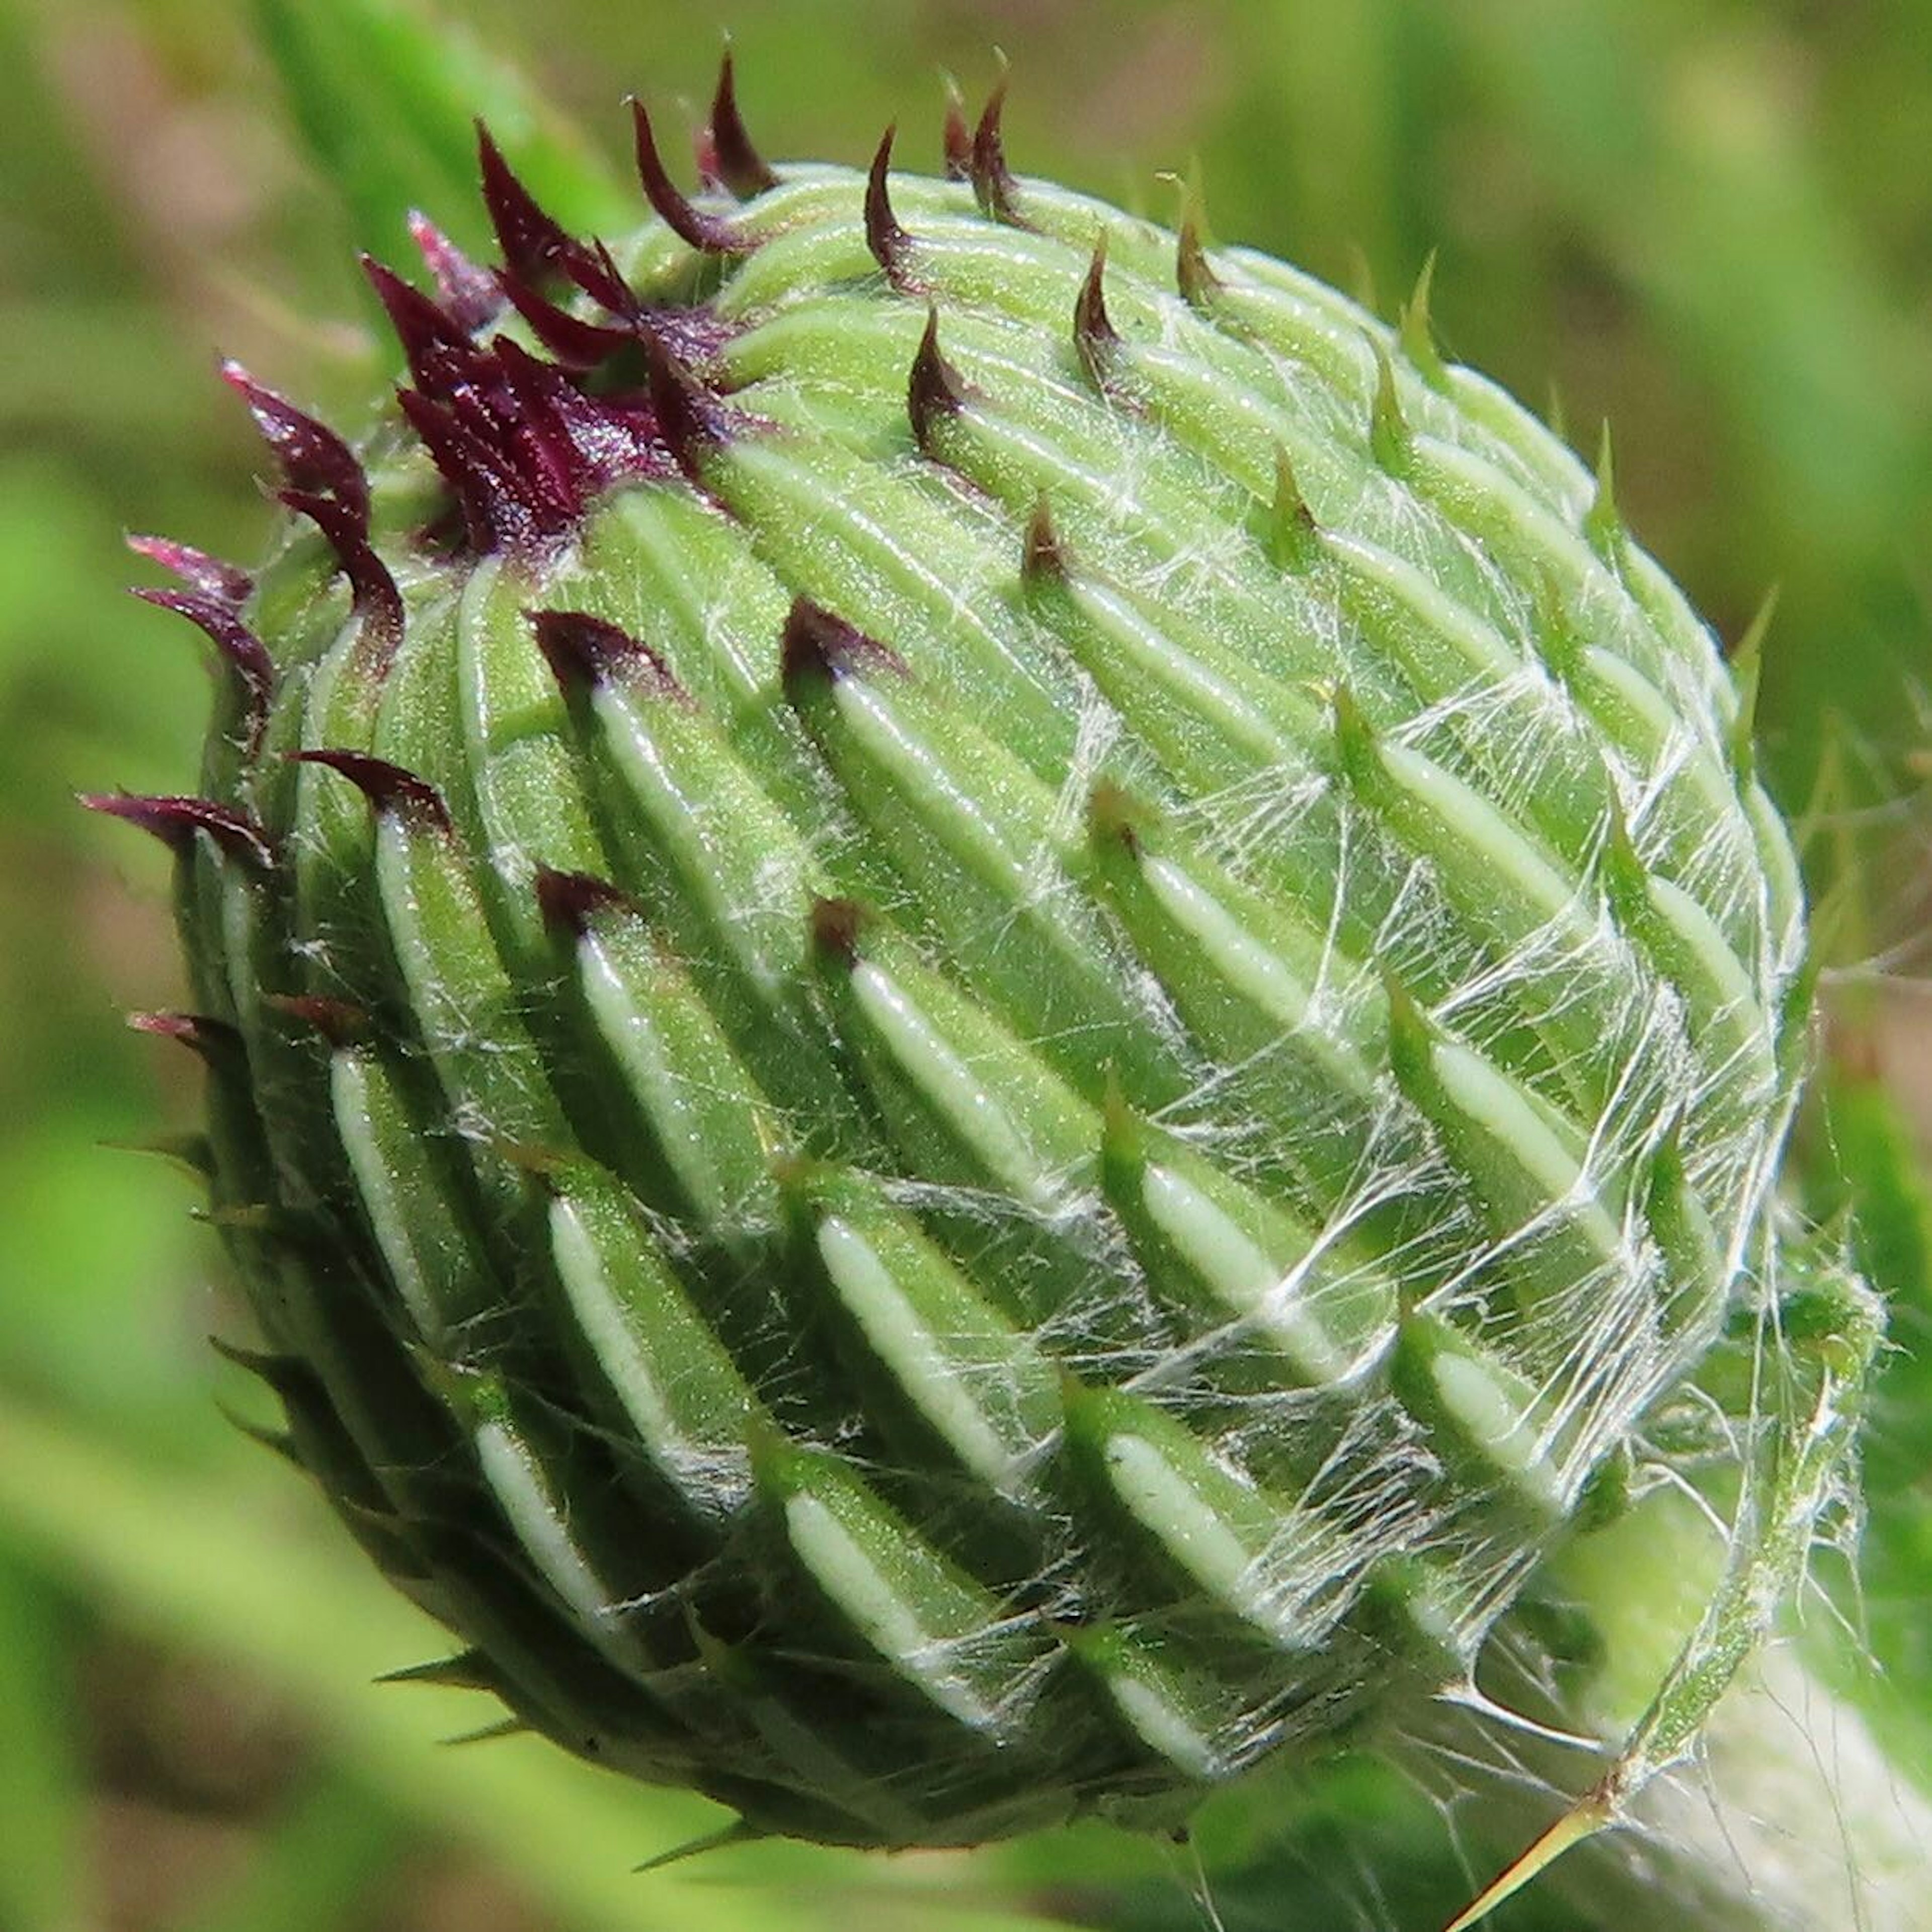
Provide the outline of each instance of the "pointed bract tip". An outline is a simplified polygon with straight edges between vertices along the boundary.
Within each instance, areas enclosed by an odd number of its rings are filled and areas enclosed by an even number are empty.
[[[564,690],[616,680],[648,688],[659,694],[685,699],[688,696],[662,658],[646,644],[614,622],[585,612],[558,609],[531,609],[525,614],[538,646]]]
[[[279,1395],[307,1392],[312,1380],[312,1372],[298,1357],[256,1349],[230,1342],[220,1335],[211,1334],[207,1338],[209,1347],[223,1360],[256,1377]]]
[[[942,76],[946,98],[942,140],[943,170],[946,179],[963,182],[972,180],[974,140],[966,117],[963,95],[956,81],[950,74]]]
[[[578,244],[535,200],[508,164],[484,122],[479,118],[476,124],[482,194],[506,270],[518,280],[536,283],[562,270],[564,260]]]
[[[1106,387],[1121,340],[1106,307],[1104,283],[1108,245],[1107,231],[1102,227],[1096,234],[1093,254],[1076,304],[1074,327],[1076,348],[1082,362],[1096,387]]]
[[[239,363],[230,358],[220,364],[221,378],[243,398],[291,488],[334,496],[366,523],[369,505],[368,481],[361,464],[344,440],[327,427],[256,380]]]
[[[850,898],[829,897],[814,899],[809,914],[812,944],[819,955],[849,968],[856,964],[859,955],[859,940],[866,917],[863,907]]]
[[[1346,683],[1336,683],[1330,695],[1336,753],[1342,776],[1351,782],[1358,784],[1372,778],[1380,768],[1376,729],[1361,708],[1352,689]]]
[[[399,766],[368,754],[347,749],[317,748],[288,753],[291,762],[321,766],[335,772],[362,791],[375,811],[448,834],[453,824],[440,793],[429,782]]]
[[[967,393],[964,382],[943,355],[939,345],[938,309],[929,304],[926,323],[909,376],[908,391],[908,416],[914,438],[922,450],[929,450],[929,438],[937,420],[957,413],[964,405]]]
[[[507,304],[528,325],[541,346],[566,368],[580,372],[594,369],[636,342],[637,330],[589,320],[549,300],[528,282],[507,272],[497,278],[498,288]]]
[[[614,910],[635,915],[640,910],[636,900],[616,884],[590,874],[559,870],[539,865],[534,873],[533,886],[544,923],[553,932],[581,938],[598,916]]]
[[[718,176],[731,193],[742,199],[749,198],[778,185],[778,177],[760,156],[746,129],[736,99],[733,53],[728,42],[722,54],[718,77],[711,108],[710,128],[711,150]]]
[[[287,1432],[267,1428],[244,1417],[218,1398],[212,1404],[222,1418],[242,1436],[268,1450],[305,1476],[310,1473],[292,1436]]]
[[[1311,562],[1319,550],[1319,529],[1303,494],[1286,446],[1277,442],[1275,450],[1275,488],[1268,514],[1268,548],[1270,560],[1283,569],[1300,569]]]
[[[896,650],[802,594],[794,598],[780,636],[779,658],[782,682],[789,692],[808,679],[832,681],[849,675],[868,675],[880,672],[909,676],[909,668]]]
[[[896,218],[890,200],[889,177],[896,126],[888,126],[877,148],[868,173],[864,203],[864,221],[868,248],[876,262],[896,286],[903,268],[903,258],[912,238]]]
[[[254,579],[248,572],[191,546],[154,536],[129,533],[124,539],[128,550],[170,572],[192,593],[238,609],[254,592]]]
[[[486,1654],[478,1650],[470,1650],[414,1666],[404,1666],[380,1674],[373,1681],[379,1684],[422,1684],[461,1689],[494,1691],[499,1682]]]
[[[1088,796],[1088,819],[1089,832],[1096,840],[1119,844],[1131,856],[1138,858],[1142,849],[1142,825],[1144,812],[1138,801],[1114,780],[1103,778],[1095,784]]]
[[[330,548],[350,586],[353,613],[362,626],[360,654],[379,677],[386,674],[404,637],[406,619],[403,600],[391,571],[369,541],[366,522],[336,499],[291,489],[279,494],[284,506],[314,523]]]
[[[1774,583],[1766,592],[1745,629],[1725,653],[1734,670],[1741,677],[1761,662],[1764,646],[1781,598],[1781,584]]]
[[[125,1016],[129,1029],[153,1037],[171,1040],[187,1046],[204,1058],[241,1049],[241,1036],[235,1028],[226,1021],[210,1016],[178,1010],[132,1011]]]
[[[449,1736],[440,1741],[447,1748],[464,1748],[526,1733],[530,1728],[521,1718],[512,1715],[468,1732]]]
[[[1001,122],[1010,80],[1010,70],[1004,56],[1000,55],[999,74],[972,135],[967,169],[982,213],[1009,225],[1022,225],[1017,205],[1016,184],[1005,158]]]
[[[412,209],[406,219],[409,232],[435,285],[439,302],[460,329],[472,336],[489,326],[502,311],[503,299],[494,275],[470,257],[422,212]]]
[[[369,1039],[372,1028],[371,1016],[366,1008],[349,1000],[324,995],[272,994],[266,996],[266,1004],[297,1025],[320,1036],[332,1048],[346,1048]]]
[[[640,98],[632,96],[629,101],[633,123],[634,153],[638,178],[648,202],[666,226],[689,246],[704,253],[732,254],[746,253],[752,244],[735,221],[698,210],[671,181],[659,152],[648,110]]]
[[[1595,486],[1592,499],[1583,516],[1582,532],[1592,550],[1606,562],[1613,562],[1624,538],[1624,529],[1616,500],[1613,445],[1610,426],[1606,418],[1602,425],[1595,471]]]
[[[121,820],[160,839],[180,854],[191,851],[196,834],[206,834],[226,856],[239,859],[265,871],[274,862],[274,847],[259,823],[246,814],[210,800],[192,796],[81,794],[78,800],[85,808]]]
[[[1064,580],[1067,573],[1066,556],[1052,519],[1049,500],[1042,490],[1030,515],[1022,541],[1021,569],[1022,581],[1029,586]]]
[[[471,346],[468,333],[442,307],[376,257],[365,252],[358,257],[363,273],[383,308],[412,375],[418,382],[426,382],[425,370],[438,350],[467,351]]]
[[[737,1844],[757,1842],[769,1834],[741,1817],[719,1829],[686,1842],[645,1860],[633,1868],[636,1874],[652,1873],[706,1852]]]
[[[1400,472],[1408,464],[1411,450],[1411,431],[1401,404],[1394,364],[1381,339],[1372,338],[1371,344],[1376,364],[1376,377],[1370,413],[1370,439],[1372,453],[1379,466],[1390,472]]]
[[[727,414],[718,400],[698,382],[688,366],[654,332],[645,328],[639,333],[645,360],[648,391],[660,434],[680,470],[693,483],[700,483],[704,456],[728,440],[729,426]]]
[[[1175,277],[1178,291],[1191,307],[1204,309],[1210,306],[1223,285],[1207,260],[1205,236],[1208,229],[1204,194],[1198,160],[1180,180],[1182,205],[1176,244]]]
[[[177,592],[143,586],[136,588],[132,593],[143,602],[185,618],[203,633],[232,670],[243,692],[248,721],[247,752],[251,759],[259,750],[267,722],[275,681],[274,664],[264,644],[241,620],[234,602],[225,598],[189,591]]]
[[[1407,358],[1432,386],[1441,387],[1445,382],[1448,372],[1435,337],[1431,310],[1433,281],[1438,255],[1432,249],[1425,260],[1408,300],[1403,304],[1398,317],[1398,336]]]

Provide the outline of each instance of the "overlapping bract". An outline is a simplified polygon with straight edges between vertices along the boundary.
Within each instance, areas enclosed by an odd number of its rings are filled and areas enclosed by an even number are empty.
[[[434,296],[372,264],[409,379],[364,455],[237,370],[296,518],[260,579],[152,543],[226,669],[201,798],[98,801],[174,844],[199,1012],[155,1019],[208,1058],[218,1204],[258,1310],[289,1443],[388,1571],[467,1645],[438,1675],[496,1691],[520,1720],[637,1775],[698,1786],[763,1829],[866,1844],[967,1843],[1088,1811],[1159,1821],[1274,1750],[1349,1737],[1460,1677],[1529,1568],[1587,1504],[1607,1509],[1647,1413],[1691,1372],[1720,1326],[1783,1138],[1802,935],[1790,848],[1748,766],[1747,722],[1710,640],[1561,446],[1488,386],[1276,262],[1169,234],[1007,170],[995,98],[976,132],[949,124],[946,181],[817,166],[768,169],[744,136],[727,77],[693,201],[673,187],[639,109],[639,169],[657,219],[611,249],[564,234],[483,141],[483,182],[504,265],[485,272],[420,222]]]

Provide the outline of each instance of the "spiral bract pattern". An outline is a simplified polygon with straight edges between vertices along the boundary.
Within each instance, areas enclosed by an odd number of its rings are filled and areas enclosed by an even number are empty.
[[[158,543],[224,668],[200,797],[97,800],[173,843],[198,1011],[151,1018],[208,1059],[217,1212],[251,1290],[293,1454],[396,1581],[461,1636],[441,1676],[495,1690],[521,1722],[638,1777],[700,1787],[761,1829],[874,1845],[972,1842],[1087,1812],[1158,1822],[1270,1753],[1349,1738],[1459,1678],[1532,1566],[1583,1512],[1610,1508],[1643,1418],[1694,1370],[1723,1319],[1784,1132],[1802,932],[1790,847],[1752,774],[1739,699],[1710,636],[1618,524],[1608,489],[1498,390],[1437,357],[1418,302],[1395,331],[1303,274],[1008,172],[994,105],[975,134],[954,124],[946,178],[764,164],[724,112],[694,199],[671,185],[639,110],[648,225],[604,248],[564,233],[484,145],[502,268],[485,272],[422,224],[433,293],[370,265],[410,365],[398,402],[358,449],[238,370],[290,509],[277,554],[256,578]]]

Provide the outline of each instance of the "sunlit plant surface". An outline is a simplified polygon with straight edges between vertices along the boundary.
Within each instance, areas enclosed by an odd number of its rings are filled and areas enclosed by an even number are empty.
[[[22,1402],[10,1406],[9,1520],[34,1559],[21,1574],[14,1655],[51,1663],[22,1675],[58,1685],[64,1659],[75,1657],[58,1607],[80,1589],[88,1600],[119,1606],[112,1621],[238,1660],[313,1700],[322,1735],[342,1739],[312,1774],[307,1753],[282,1754],[274,1828],[252,1876],[238,1881],[267,1887],[266,1895],[300,1892],[307,1909],[326,1914],[332,1895],[343,1902],[362,1898],[400,1856],[395,1827],[368,1801],[368,1775],[392,1792],[400,1785],[419,1806],[468,1821],[511,1849],[556,1910],[594,1923],[598,1902],[637,1924],[662,1899],[667,1913],[689,1894],[674,1888],[702,1882],[708,1900],[721,1885],[747,1881],[730,1903],[744,1923],[782,1911],[794,1882],[837,1888],[837,1911],[869,1909],[887,1917],[904,1909],[892,1901],[899,1887],[965,1887],[990,1902],[998,1896],[1056,1910],[1084,1898],[1094,1910],[1127,1922],[1137,1909],[1120,1894],[1118,1840],[1096,1841],[1089,1860],[1063,1837],[1024,1848],[1006,1862],[944,1867],[830,1864],[818,1855],[778,1849],[720,1855],[707,1866],[659,1879],[632,1881],[620,1876],[634,1858],[702,1830],[709,1820],[700,1808],[598,1787],[596,1801],[577,1799],[560,1768],[529,1756],[519,1744],[441,1756],[393,1747],[434,1734],[435,1712],[398,1692],[358,1694],[352,1704],[344,1688],[371,1671],[425,1654],[422,1638],[382,1628],[393,1612],[357,1592],[357,1579],[326,1540],[311,1556],[283,1555],[240,1510],[250,1494],[279,1514],[288,1506],[285,1488],[245,1463],[233,1464],[212,1436],[196,1436],[205,1390],[195,1330],[229,1318],[206,1304],[172,1330],[165,1301],[157,1302],[155,1232],[170,1225],[170,1204],[156,1180],[103,1177],[96,1157],[77,1144],[91,1133],[124,1137],[134,1131],[142,1108],[94,1095],[82,1082],[69,1095],[61,1132],[48,1138],[35,1166],[22,1156],[20,1227],[49,1230],[20,1279],[77,1286],[9,1297],[8,1317],[21,1318]],[[1425,1924],[1443,1918],[1472,1885],[1515,1848],[1522,1828],[1549,1779],[1573,1792],[1584,1780],[1540,1762],[1531,1802],[1500,1823],[1468,1803],[1441,1808],[1368,1763],[1354,1763],[1312,1792],[1267,1792],[1251,1807],[1209,1814],[1201,1830],[1210,1892],[1231,1922],[1293,1922],[1292,1914],[1305,1912],[1310,1924],[1340,1910],[1366,1909],[1372,1922]],[[386,13],[373,16],[354,71],[370,78],[351,98],[322,91],[345,70],[326,47],[304,37],[312,26],[299,12],[276,16],[282,64],[297,76],[298,118],[362,172],[351,183],[368,239],[394,254],[396,207],[427,202],[453,224],[464,219],[472,164],[466,115],[480,100],[507,141],[519,129],[518,164],[586,227],[615,224],[614,193],[578,160],[542,140],[532,141],[500,83],[475,71],[457,70],[442,95],[440,119],[422,112],[427,75],[445,71],[440,58],[417,60],[408,34]],[[16,493],[22,514],[8,526],[20,550],[22,607],[38,651],[86,616],[90,638],[139,637],[142,662],[150,662],[152,634],[109,604],[104,595],[74,588],[97,558],[100,582],[111,582],[115,567],[102,556],[116,519],[162,522],[164,497],[178,505],[170,526],[211,540],[226,542],[235,513],[196,503],[193,464],[156,460],[170,429],[188,448],[206,411],[184,406],[172,416],[166,382],[128,386],[94,399],[101,412],[94,439],[106,452],[123,451],[105,514],[88,508],[100,499],[74,482],[41,488],[24,466]],[[166,696],[172,715],[130,702],[130,687],[106,649],[70,652],[55,736],[38,734],[28,768],[57,755],[62,777],[98,780],[102,740],[113,740],[115,774],[136,785],[171,785],[196,694],[185,679],[149,683]],[[1898,1682],[1911,1683],[1908,1626],[1900,1611],[1916,1574],[1912,1491],[1909,1363],[1894,1363],[1871,1460],[1875,1523],[1867,1542],[1868,1642]],[[1864,1078],[1881,1014],[1854,1012],[1859,1052],[1842,1082],[1839,1137],[1858,1150],[1850,1170],[1866,1192],[1865,1241],[1895,1292],[1914,1289],[1918,1213],[1915,1184],[1898,1129],[1886,1120],[1882,1092]],[[47,1820],[44,1858],[24,1862],[16,1882],[52,1912],[64,1882],[76,1882],[89,1862],[72,1852],[72,1834],[88,1818],[77,1798],[86,1782],[70,1772],[70,1734],[58,1694],[22,1706],[24,1724],[40,1726],[25,1752],[9,1754],[22,1791]],[[122,1002],[152,1000],[158,944],[106,924],[109,892],[92,916],[104,926],[92,950]],[[1870,352],[1867,379],[1876,382],[1891,347],[1882,330],[1869,342],[1863,315],[1884,311],[1881,286],[1848,274],[1820,297],[1838,310],[1833,321]],[[1740,89],[1748,100],[1755,74],[1738,49],[1685,43],[1678,58],[1695,69],[1679,83]],[[1217,226],[1226,233],[1255,233],[1258,224],[1238,226],[1245,185],[1270,178],[1270,158],[1208,168]],[[1192,1866],[1147,1853],[1145,1912],[1186,1921]],[[100,1006],[92,998],[58,1057],[38,1048],[42,1083],[63,1078],[76,1041],[103,1064],[125,1060],[119,1048],[102,1043]],[[1684,264],[1660,271],[1640,252],[1625,271],[1687,319],[1686,332],[1694,340],[1702,311],[1672,278],[1696,277]],[[1803,337],[1767,328],[1762,305],[1738,319],[1740,340],[1760,361],[1782,355],[1801,373],[1808,364]],[[1854,1660],[1864,1645],[1839,1642],[1822,1610],[1809,1618],[1808,1657],[1826,1674],[1856,1677]],[[1838,558],[1843,610],[1855,608],[1855,586],[1874,582],[1873,604],[1886,603],[1884,573],[1856,560],[1876,542],[1868,532]],[[1922,450],[1898,448],[1899,431],[1888,428],[1840,464],[1902,465],[1902,474],[1922,476]],[[315,362],[329,330],[306,325],[268,365],[292,383]],[[149,1184],[147,1215],[114,1255],[117,1217],[102,1217],[98,1204],[112,1191],[133,1202]],[[1352,42],[1337,28],[1328,56],[1361,62],[1372,81],[1381,32],[1361,23]],[[1385,213],[1366,243],[1390,280],[1420,253],[1390,246]],[[1795,735],[1784,749],[1792,776],[1787,795],[1803,800],[1812,753]],[[1772,651],[1772,703],[1777,703],[1777,640],[1790,623],[1802,640],[1808,617],[1802,594],[1790,595]],[[1882,1715],[1895,1738],[1913,1724],[1912,1699],[1894,1695]],[[1442,51],[1470,64],[1486,50],[1480,24]],[[1662,50],[1630,48],[1625,72],[1642,98],[1652,70],[1644,63]],[[1422,244],[1438,238],[1443,224],[1426,200],[1411,212]],[[366,1638],[348,1609],[319,1616],[316,1603],[371,1603]],[[1553,1923],[1570,1923],[1589,1883],[1548,1907]],[[1870,418],[1856,396],[1838,398],[1834,422],[1857,424]],[[581,1838],[570,1842],[539,1821],[575,1810]],[[352,316],[354,298],[338,286],[313,312]],[[260,284],[280,302],[297,285],[279,266]],[[36,392],[33,407],[78,410],[83,398]],[[806,128],[821,146],[842,139],[843,117]],[[1658,218],[1667,231],[1674,220],[1694,233],[1693,214],[1667,202]],[[890,95],[880,88],[879,119],[903,110],[911,84]],[[1636,117],[1659,142],[1678,138],[1673,123]],[[750,24],[741,22],[741,66],[755,74]],[[128,1310],[137,1310],[148,1345],[130,1348]],[[1451,321],[1460,314],[1454,279],[1437,298]],[[187,1279],[202,1264],[184,1240],[177,1265]],[[45,800],[30,802],[22,822],[30,827],[46,821]],[[1856,741],[1876,748],[1866,762],[1882,764],[1884,742],[1867,730]],[[608,1816],[609,1856],[593,1838],[593,1820]],[[1798,384],[1790,406],[1816,398],[1816,382]],[[23,1053],[26,1094],[35,1088],[34,1060]],[[43,582],[55,562],[63,596],[55,597]],[[83,1444],[76,1433],[90,1415],[103,1418]],[[85,447],[62,467],[84,476]],[[364,379],[346,368],[340,387],[345,394]],[[1822,1178],[1816,1185],[1821,1204],[1839,1190]],[[22,703],[44,685],[23,676]],[[196,342],[206,330],[198,316],[184,333]],[[1621,439],[1629,452],[1640,441],[1634,425]],[[1629,245],[1620,234],[1608,251],[1613,260]],[[1398,90],[1368,88],[1365,98],[1394,98]],[[245,1913],[247,1894],[238,1893],[227,1909]],[[779,152],[796,152],[809,144],[775,140]],[[224,458],[228,468],[246,468],[238,451]],[[1868,626],[1875,641],[1886,635],[1885,623]],[[118,1302],[103,1282],[125,1284]],[[378,140],[365,131],[386,124],[391,133]],[[1739,526],[1749,527],[1748,506],[1736,512]],[[1724,615],[1724,591],[1707,599]],[[1342,250],[1323,265],[1340,273]],[[1751,389],[1754,408],[1766,406],[1763,392]],[[1534,380],[1529,371],[1514,372],[1521,387]],[[1634,500],[1626,463],[1625,502]],[[413,111],[394,116],[397,97]],[[408,124],[409,140],[397,140],[398,124]],[[227,1391],[238,1404],[248,1401],[235,1386]],[[1550,51],[1559,55],[1566,44],[1552,38]],[[1869,941],[1854,944],[1854,953],[1869,952]],[[169,219],[178,218],[179,202],[170,204]]]

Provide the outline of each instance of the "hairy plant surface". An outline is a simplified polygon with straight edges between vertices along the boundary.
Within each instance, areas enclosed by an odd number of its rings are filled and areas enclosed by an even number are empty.
[[[672,184],[641,107],[634,128],[650,221],[607,247],[565,232],[482,142],[501,268],[483,270],[419,222],[429,292],[370,262],[409,376],[359,447],[230,368],[272,449],[287,523],[259,574],[151,542],[226,668],[200,796],[94,800],[173,844],[197,1010],[148,1018],[206,1058],[217,1214],[253,1295],[288,1441],[386,1570],[467,1646],[432,1674],[496,1691],[520,1722],[617,1768],[720,1798],[753,1830],[875,1846],[973,1843],[1086,1814],[1163,1823],[1263,1758],[1378,1734],[1472,1678],[1486,1638],[1542,1558],[1624,1508],[1631,1471],[1700,1467],[1778,1274],[1767,1202],[1795,1096],[1805,1005],[1800,896],[1790,843],[1753,773],[1748,711],[1708,632],[1619,524],[1610,485],[1489,383],[1438,356],[1421,288],[1396,329],[1277,261],[1207,244],[1192,203],[1176,235],[1007,168],[998,108],[946,128],[944,179],[817,166],[767,166],[738,122],[726,69],[692,198]],[[1715,1649],[1762,1630],[1766,1586],[1798,1560],[1844,1418],[1821,1400],[1768,1481],[1758,1566],[1742,1562]],[[1848,1286],[1813,1292],[1817,1336],[1864,1319]]]

